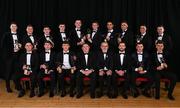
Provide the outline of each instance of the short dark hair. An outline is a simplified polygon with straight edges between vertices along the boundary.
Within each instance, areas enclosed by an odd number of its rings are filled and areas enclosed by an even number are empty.
[[[61,44],[66,44],[70,45],[71,44],[67,41],[65,41]]]
[[[165,43],[161,40],[157,40],[156,43],[157,44],[163,44]]]
[[[136,46],[139,45],[141,45],[141,43],[144,47],[143,43],[142,42],[138,42],[137,41]]]

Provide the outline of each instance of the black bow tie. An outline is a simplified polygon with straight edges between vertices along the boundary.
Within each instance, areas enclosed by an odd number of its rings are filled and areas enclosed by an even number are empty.
[[[68,53],[62,53],[65,55],[66,54],[70,54]]]
[[[138,53],[138,55],[144,55],[142,53]]]
[[[93,31],[95,33],[98,31]]]
[[[77,30],[75,31],[79,31],[81,30]]]
[[[157,53],[159,55],[164,53]]]
[[[59,32],[62,33],[66,33],[64,32]]]
[[[44,52],[48,54],[51,52]]]
[[[33,53],[28,53],[28,52],[25,54],[31,54]]]
[[[124,55],[126,53],[119,53],[120,55],[123,54]]]
[[[17,35],[17,33],[10,33],[13,35]]]
[[[88,53],[84,53],[84,55],[88,55]]]

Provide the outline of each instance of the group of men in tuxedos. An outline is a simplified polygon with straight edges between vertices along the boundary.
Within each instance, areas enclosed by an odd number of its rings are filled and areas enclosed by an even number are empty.
[[[16,88],[19,92],[18,98],[25,95],[25,91],[21,84],[21,79],[25,77],[30,78],[30,97],[36,96],[35,89],[39,85],[39,90],[38,97],[44,96],[45,92],[44,77],[50,77],[50,90],[49,97],[54,97],[54,90],[57,89],[57,83],[61,93],[61,97],[63,97],[67,94],[65,77],[69,77],[70,87],[69,94],[72,98],[76,93],[76,98],[83,97],[84,77],[88,77],[90,80],[90,97],[93,98],[97,97],[100,98],[106,93],[109,98],[116,98],[119,92],[118,79],[122,77],[122,90],[121,94],[124,99],[128,99],[128,92],[131,87],[134,97],[138,97],[140,93],[137,87],[136,79],[140,77],[148,79],[142,90],[142,94],[147,97],[152,97],[149,91],[154,83],[156,91],[155,94],[155,99],[160,99],[160,79],[165,78],[169,79],[169,83],[166,85],[168,92],[167,97],[171,100],[175,99],[172,94],[176,84],[176,76],[170,69],[170,57],[172,49],[172,41],[170,36],[164,33],[164,26],[157,26],[157,36],[153,37],[147,33],[147,28],[144,24],[140,26],[140,32],[136,37],[128,28],[128,24],[125,20],[121,24],[121,32],[116,31],[114,28],[114,24],[110,21],[107,22],[107,30],[104,34],[100,31],[98,22],[92,22],[91,29],[86,30],[82,28],[82,20],[76,20],[74,24],[75,28],[68,33],[66,29],[66,25],[63,23],[59,24],[59,33],[55,36],[51,36],[51,30],[49,26],[44,26],[42,36],[38,36],[33,33],[33,25],[28,25],[26,29],[26,34],[22,37],[17,31],[17,24],[13,22],[10,25],[10,32],[5,33],[2,38],[1,45],[1,50],[4,60],[6,72],[6,89],[8,93],[13,92],[10,86],[10,80],[13,79]]]

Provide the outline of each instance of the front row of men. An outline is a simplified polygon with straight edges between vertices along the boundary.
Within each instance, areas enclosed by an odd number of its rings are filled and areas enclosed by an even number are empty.
[[[76,98],[79,98],[83,96],[83,81],[86,76],[90,79],[90,98],[101,97],[105,92],[109,98],[116,98],[118,95],[118,79],[123,79],[122,84],[122,90],[121,94],[124,99],[128,98],[127,92],[131,88],[134,95],[132,96],[136,97],[140,94],[137,88],[136,79],[140,77],[147,79],[147,83],[142,90],[142,94],[147,97],[151,97],[149,91],[152,85],[155,84],[155,90],[156,88],[155,97],[156,99],[160,99],[160,81],[161,77],[169,79],[168,93],[168,97],[171,101],[175,99],[172,95],[174,88],[176,84],[176,76],[169,70],[168,53],[163,52],[164,46],[163,41],[157,41],[156,46],[157,51],[152,55],[150,55],[143,50],[143,43],[137,43],[136,47],[136,51],[131,56],[126,50],[126,46],[124,42],[120,42],[118,47],[120,52],[114,54],[108,50],[109,46],[107,42],[102,42],[100,47],[101,51],[96,54],[90,51],[90,46],[86,43],[82,45],[82,52],[75,53],[69,50],[70,46],[68,42],[65,41],[62,45],[63,51],[57,54],[56,54],[50,49],[53,47],[51,41],[45,41],[44,46],[45,50],[39,54],[33,51],[33,46],[31,42],[27,42],[25,45],[26,53],[22,54],[19,59],[19,73],[16,73],[15,77],[14,77],[16,85],[17,90],[19,90],[19,94],[18,97],[21,97],[25,95],[25,91],[20,84],[21,78],[25,77],[29,77],[31,82],[30,93],[30,97],[34,97],[35,93],[34,89],[38,81],[39,88],[39,92],[38,97],[44,96],[44,83],[43,79],[46,75],[50,77],[50,92],[49,96],[52,97],[54,96],[54,90],[57,84],[56,81],[56,77],[60,87],[61,93],[61,97],[64,97],[66,95],[65,82],[65,78],[69,76],[70,82],[70,96],[72,97],[76,94]],[[104,83],[107,89],[104,91]],[[100,88],[96,93],[96,87]],[[77,88],[75,93],[75,87]]]

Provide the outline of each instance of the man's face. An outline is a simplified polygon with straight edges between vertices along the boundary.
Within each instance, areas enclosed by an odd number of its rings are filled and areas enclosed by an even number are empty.
[[[59,30],[64,32],[65,30],[65,25],[64,24],[60,24],[59,26]]]
[[[156,47],[157,51],[163,51],[164,47],[164,45],[162,44],[156,44]]]
[[[75,23],[75,27],[77,28],[81,28],[82,24],[81,20],[76,20]]]
[[[70,45],[68,44],[62,44],[62,47],[64,51],[68,51],[70,47]]]
[[[93,30],[97,30],[99,26],[97,23],[92,23],[92,28]]]
[[[52,47],[53,46],[49,43],[45,43],[44,46],[45,50],[50,50]]]
[[[159,35],[164,33],[164,28],[162,27],[157,27],[157,31]]]
[[[88,53],[90,49],[89,45],[85,44],[82,46],[82,49],[84,53]]]
[[[125,51],[126,47],[125,43],[120,43],[118,47],[120,51]]]
[[[44,34],[45,34],[49,35],[51,30],[49,29],[51,28],[45,27],[43,30]]]
[[[137,44],[136,47],[137,52],[143,52],[143,48],[144,48],[143,44]]]
[[[122,24],[121,22],[121,27],[122,31],[124,31],[128,28],[128,24],[124,22]]]
[[[30,26],[26,28],[27,33],[29,34],[33,34],[33,27]]]
[[[16,32],[17,30],[17,25],[16,24],[12,24],[11,23],[10,28],[12,32]]]
[[[114,26],[112,22],[108,22],[107,24],[107,28],[108,30],[112,30]]]
[[[140,26],[140,33],[143,34],[146,32],[146,26]]]
[[[102,52],[107,52],[109,47],[107,43],[103,43],[102,42],[101,47]]]
[[[25,46],[26,51],[32,51],[33,47],[34,46],[30,43],[26,43]]]

